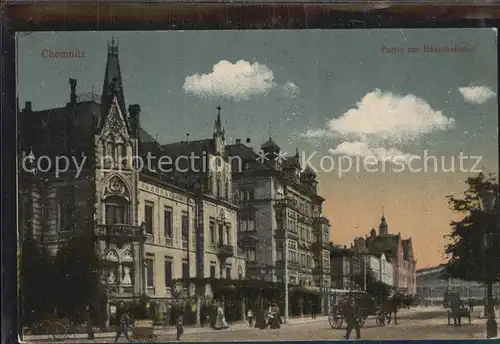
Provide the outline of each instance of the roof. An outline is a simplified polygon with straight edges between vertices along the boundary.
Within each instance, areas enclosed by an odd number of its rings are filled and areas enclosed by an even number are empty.
[[[419,269],[416,272],[417,276],[424,276],[426,275],[438,273],[439,274],[443,273],[445,268],[445,264],[441,264],[441,265],[430,267]]]
[[[92,149],[94,130],[94,119],[100,115],[100,108],[98,103],[93,101],[87,101],[85,102],[69,103],[64,107],[55,108],[38,111],[24,111],[19,114],[20,131],[24,134],[20,136],[20,143],[21,149],[27,151],[32,149],[35,155],[70,154],[66,150],[70,147],[76,152],[80,151],[90,153],[86,150]]]
[[[124,117],[127,117],[127,110],[125,104],[125,99],[123,91],[123,86],[119,61],[118,52],[118,46],[113,39],[110,45],[108,43],[108,52],[103,85],[103,89],[101,99],[101,108],[104,116],[106,116],[109,108],[112,97],[115,92],[118,99],[118,103],[121,111]],[[114,85],[113,79],[116,79],[116,84]],[[101,123],[102,124],[105,118],[102,118]]]
[[[272,139],[271,136],[268,141],[261,145],[261,149],[263,150],[267,150],[275,152],[278,151],[282,150],[281,149]]]

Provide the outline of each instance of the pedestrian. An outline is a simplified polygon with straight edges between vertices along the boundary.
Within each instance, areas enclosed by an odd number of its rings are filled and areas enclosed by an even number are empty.
[[[459,297],[458,295],[454,296],[450,302],[450,306],[453,318],[454,323],[454,327],[461,327],[461,316],[462,302]]]
[[[312,319],[316,319],[316,306],[315,302],[311,301],[311,317]]]
[[[359,339],[361,338],[360,330],[359,317],[359,311],[357,305],[351,295],[343,306],[343,314],[346,320],[347,324],[347,329],[344,338],[348,340],[353,329],[355,329],[356,333],[356,338]]]
[[[183,315],[182,311],[181,311],[178,316],[176,322],[176,340],[178,341],[180,340],[182,335],[183,335],[184,330],[183,323]]]
[[[86,308],[87,312],[87,320],[86,327],[87,335],[89,340],[94,340],[95,337],[93,325],[91,314],[90,307],[88,307]]]
[[[253,312],[251,308],[250,308],[247,313],[247,318],[249,325],[249,327],[253,327]]]
[[[115,339],[115,344],[121,336],[121,334],[125,334],[124,335],[129,342],[130,340],[128,335],[128,331],[130,326],[131,321],[130,317],[126,311],[125,309],[120,317],[119,322],[119,323],[117,327],[117,331]]]

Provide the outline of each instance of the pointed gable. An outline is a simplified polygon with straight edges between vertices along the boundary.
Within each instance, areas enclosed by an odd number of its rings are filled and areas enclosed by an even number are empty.
[[[118,103],[117,97],[115,96],[112,103],[107,115],[102,131],[101,135],[104,137],[111,136],[123,136],[128,138],[128,132],[127,127]]]

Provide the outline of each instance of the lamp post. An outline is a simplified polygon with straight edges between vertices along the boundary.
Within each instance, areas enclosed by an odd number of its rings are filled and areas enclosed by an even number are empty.
[[[486,294],[485,314],[487,317],[487,338],[492,338],[497,336],[498,331],[495,319],[495,315],[493,299],[493,287],[492,264],[487,260],[487,256],[489,249],[489,231],[487,227],[488,225],[486,221],[483,227],[483,240],[481,240],[482,248],[481,252],[482,254],[482,263],[487,295]],[[481,209],[485,215],[491,215],[494,210],[497,194],[494,190],[488,189],[490,190],[484,190],[480,195]]]
[[[288,234],[286,229],[285,231],[285,236],[284,240],[285,250],[284,249],[285,255],[285,260],[284,267],[285,271],[284,276],[284,289],[285,287],[284,295],[285,299],[284,310],[284,316],[283,320],[284,324],[288,324],[289,306],[289,292],[288,288],[289,280],[288,257]]]

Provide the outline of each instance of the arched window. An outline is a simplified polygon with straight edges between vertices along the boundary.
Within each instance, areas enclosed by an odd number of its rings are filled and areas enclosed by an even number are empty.
[[[105,214],[106,224],[129,224],[129,205],[126,199],[118,196],[111,196],[105,199]]]
[[[121,284],[124,286],[132,286],[134,281],[134,259],[132,254],[130,251],[126,251],[122,256],[121,263],[122,261],[121,267],[122,271],[121,278]]]
[[[109,251],[106,257],[109,267],[105,272],[104,277],[105,283],[109,285],[115,285],[118,283],[119,279],[119,274],[118,270],[119,264],[119,257],[115,250],[111,250],[113,251]]]

